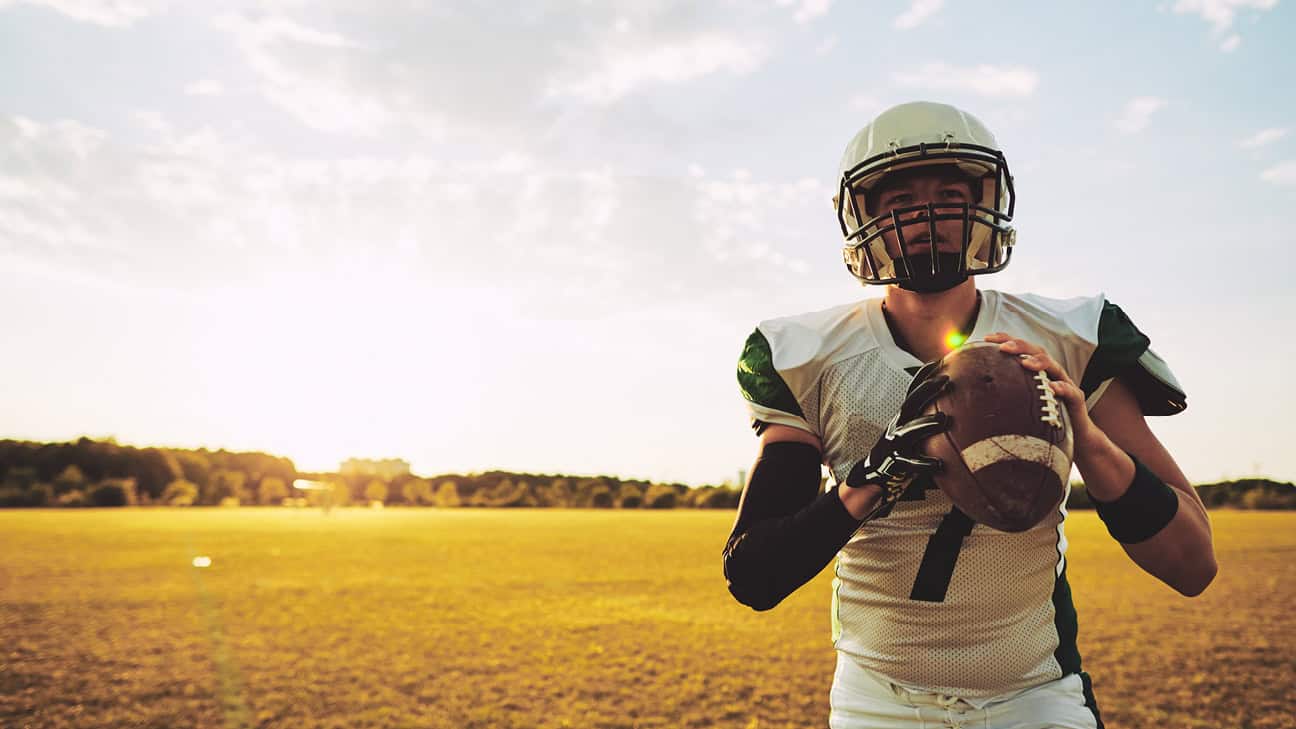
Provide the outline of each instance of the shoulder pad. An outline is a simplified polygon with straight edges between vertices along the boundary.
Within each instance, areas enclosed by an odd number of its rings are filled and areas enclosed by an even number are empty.
[[[1186,396],[1167,364],[1150,347],[1150,339],[1138,329],[1124,312],[1116,305],[1104,300],[1098,327],[1097,346],[1084,373],[1080,385],[1086,396],[1091,395],[1106,381],[1119,376],[1133,391],[1145,415],[1171,415],[1186,409]]]
[[[762,423],[776,423],[790,425],[818,435],[817,430],[807,421],[800,403],[816,387],[824,367],[838,358],[867,345],[871,340],[859,303],[853,303],[822,311],[763,321],[747,339],[738,366],[738,382],[756,428]]]
[[[804,422],[804,415],[790,388],[774,366],[772,350],[767,338],[758,327],[747,339],[738,363],[737,378],[743,396],[754,409],[754,419],[770,422],[781,422],[779,415],[789,416]],[[770,418],[762,418],[759,411],[769,411]]]
[[[1106,298],[1100,294],[1095,296],[1060,299],[1031,294],[1020,294],[1014,295],[1000,294],[1005,297],[1015,299],[1018,307],[1029,311],[1032,316],[1053,324],[1050,328],[1070,331],[1086,341],[1093,343],[1097,342],[1100,317]]]

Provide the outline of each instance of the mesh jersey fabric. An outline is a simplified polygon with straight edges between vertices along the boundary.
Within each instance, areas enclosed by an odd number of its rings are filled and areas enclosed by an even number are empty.
[[[833,587],[833,637],[836,648],[892,682],[911,689],[982,698],[1037,685],[1080,670],[1074,639],[1074,611],[1065,582],[1065,509],[1060,509],[1027,532],[1008,534],[977,524],[960,540],[937,535],[954,508],[945,494],[928,481],[915,483],[887,517],[869,523],[839,552]],[[768,346],[760,357],[743,356],[739,378],[753,421],[787,424],[819,436],[830,472],[839,483],[873,445],[901,403],[913,373],[922,363],[893,343],[878,299],[868,299],[827,310],[761,322],[755,347]],[[1148,341],[1103,295],[1063,300],[985,290],[970,341],[1000,330],[1043,346],[1078,383],[1088,373],[1089,407],[1098,401],[1110,378],[1146,359]],[[947,581],[943,599],[913,599],[919,568],[933,550],[950,552],[952,571],[938,577]],[[1183,395],[1162,362],[1157,382],[1170,382],[1180,401]]]

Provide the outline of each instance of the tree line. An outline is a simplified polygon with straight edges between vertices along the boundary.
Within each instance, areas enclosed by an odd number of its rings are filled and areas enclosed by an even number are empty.
[[[353,469],[335,473],[298,472],[290,459],[256,452],[123,446],[114,441],[83,438],[73,442],[51,444],[0,439],[0,507],[55,507],[148,505],[187,506],[212,505],[371,505],[453,507],[599,508],[608,509],[737,508],[741,489],[733,484],[692,487],[679,483],[660,483],[607,476],[548,475],[493,471],[477,474],[444,474],[425,478],[407,472],[388,477]],[[1208,508],[1296,509],[1296,486],[1266,479],[1254,478],[1199,485],[1195,488]],[[1067,509],[1093,508],[1081,483],[1073,483]],[[307,492],[292,488],[298,478],[323,486]]]
[[[290,459],[256,452],[128,446],[84,437],[74,442],[52,443],[0,440],[0,507],[54,507],[148,505],[188,506],[207,505],[329,505],[368,504],[450,507],[647,508],[736,508],[740,490],[732,485],[692,487],[679,483],[660,483],[607,476],[546,475],[493,471],[476,474],[444,474],[425,478],[408,473],[387,477],[355,471],[332,473],[298,472]],[[304,491],[292,487],[299,478],[323,487]]]

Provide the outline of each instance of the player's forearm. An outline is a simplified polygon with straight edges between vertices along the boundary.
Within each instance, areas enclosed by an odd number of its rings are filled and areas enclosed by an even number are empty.
[[[1135,563],[1185,596],[1196,596],[1205,590],[1217,575],[1217,569],[1209,526],[1204,517],[1193,513],[1200,508],[1189,498],[1178,492],[1180,508],[1174,519],[1155,536],[1137,544],[1122,544],[1123,548]]]
[[[859,527],[859,523],[847,510],[834,489],[822,494],[803,509],[789,516],[761,520],[734,530],[724,550],[724,571],[731,594],[740,602],[757,610],[771,609],[827,566]]]
[[[1120,540],[1123,548],[1135,563],[1182,594],[1189,596],[1200,594],[1213,579],[1217,571],[1208,517],[1199,501],[1191,496],[1191,486],[1164,478],[1161,474],[1153,474],[1164,482],[1173,492],[1178,507],[1171,506],[1173,517],[1163,525],[1154,521],[1150,528],[1157,528],[1150,534],[1141,533]],[[1076,463],[1092,501],[1105,505],[1121,503],[1122,499],[1129,500],[1129,490],[1135,482],[1136,471],[1134,459],[1098,431],[1090,443],[1078,444]]]
[[[788,441],[764,442],[745,486],[734,527],[724,550],[723,567],[730,592],[742,603],[758,610],[770,609],[818,573],[829,563],[858,527],[858,523],[841,503],[835,491],[825,494],[820,492],[820,450],[816,444]]]

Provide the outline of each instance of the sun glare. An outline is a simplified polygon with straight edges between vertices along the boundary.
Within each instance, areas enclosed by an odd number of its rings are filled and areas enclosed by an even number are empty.
[[[384,455],[414,432],[429,438],[428,429],[438,423],[418,407],[421,392],[442,379],[437,370],[456,353],[434,348],[438,339],[418,334],[438,328],[437,314],[449,308],[431,294],[393,276],[357,276],[353,278],[282,276],[271,285],[238,291],[210,308],[210,347],[203,358],[202,391],[212,409],[220,413],[224,432],[213,437],[223,442],[250,444],[292,458],[297,467],[307,470],[334,470],[345,458]]]

